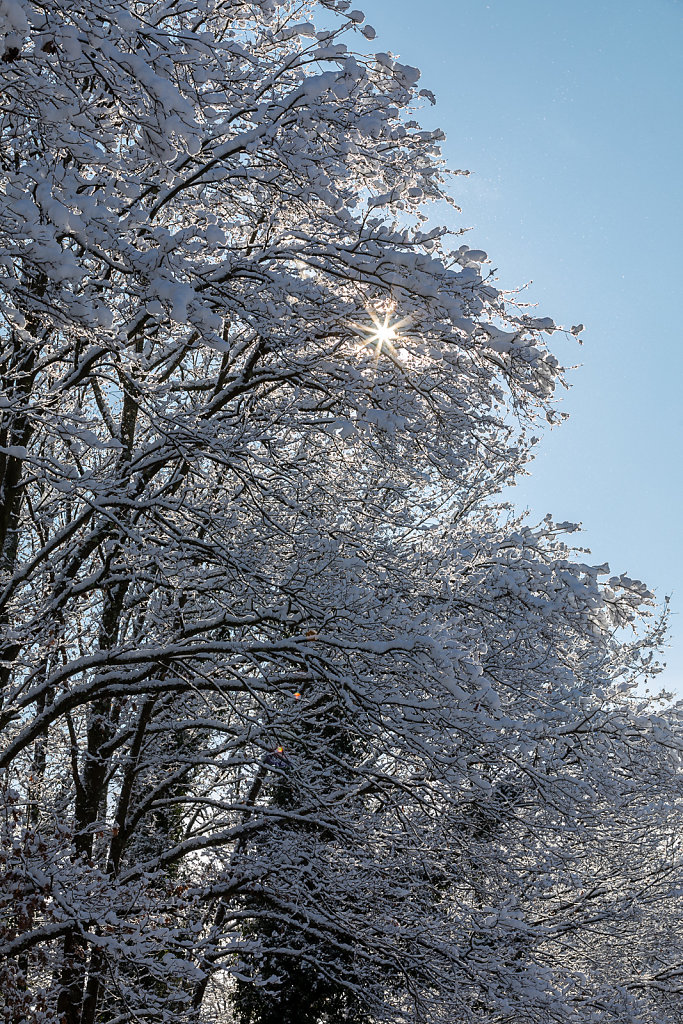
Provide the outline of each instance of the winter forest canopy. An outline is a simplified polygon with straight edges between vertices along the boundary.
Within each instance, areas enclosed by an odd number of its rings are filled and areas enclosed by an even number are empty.
[[[558,328],[498,291],[486,254],[436,226],[439,204],[455,202],[457,179],[441,165],[438,132],[420,130],[418,71],[373,48],[374,31],[346,0],[124,0],[0,0],[0,1005],[8,1024],[468,1024],[675,1024],[683,1008],[680,709],[643,694],[665,623],[645,586],[571,548],[572,524],[526,521],[495,501],[501,488],[523,472],[564,375],[548,345]]]

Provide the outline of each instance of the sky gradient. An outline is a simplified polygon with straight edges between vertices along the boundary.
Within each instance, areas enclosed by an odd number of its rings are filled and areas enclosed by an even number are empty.
[[[682,333],[678,302],[683,276],[683,174],[683,5],[677,0],[574,0],[571,4],[529,0],[368,0],[359,4],[378,34],[373,49],[390,51],[423,70],[421,85],[436,92],[438,106],[421,111],[422,123],[446,130],[445,156],[451,167],[471,170],[471,177],[455,179],[454,191],[463,213],[452,217],[452,226],[473,228],[464,241],[489,253],[501,288],[513,289],[530,283],[524,299],[538,303],[538,313],[564,325],[586,324],[583,347],[553,335],[553,348],[565,365],[583,364],[568,375],[572,386],[561,403],[571,419],[546,434],[530,475],[509,496],[540,519],[545,513],[584,524],[578,543],[592,548],[595,562],[609,561],[612,569],[644,580],[661,599],[672,594],[671,641],[661,682],[683,694],[683,551],[680,510],[683,497]]]

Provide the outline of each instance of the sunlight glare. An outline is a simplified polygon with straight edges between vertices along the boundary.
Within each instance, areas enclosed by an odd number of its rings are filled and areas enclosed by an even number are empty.
[[[373,325],[363,325],[352,322],[351,326],[357,334],[366,335],[361,343],[361,349],[371,345],[374,350],[374,360],[376,365],[382,352],[399,366],[403,366],[394,343],[404,340],[398,333],[399,329],[409,323],[410,318],[406,317],[396,322],[389,322],[393,311],[393,307],[381,316],[374,310],[368,307],[368,312]]]

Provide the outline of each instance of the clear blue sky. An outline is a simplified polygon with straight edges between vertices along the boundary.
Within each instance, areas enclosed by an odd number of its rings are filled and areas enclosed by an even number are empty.
[[[573,386],[562,401],[570,420],[547,434],[530,477],[510,493],[520,506],[584,524],[582,543],[591,548],[597,561],[608,560],[613,570],[643,579],[661,597],[672,594],[671,644],[662,683],[683,693],[683,416],[682,412],[683,338],[680,309],[683,273],[683,3],[677,0],[555,0],[358,0],[378,34],[373,48],[390,51],[423,70],[421,85],[437,93],[438,106],[422,111],[422,123],[441,126],[448,135],[445,151],[450,166],[470,169],[472,177],[455,181],[456,196],[463,212],[457,224],[474,228],[466,241],[489,252],[503,289],[532,283],[527,296],[559,324],[585,323],[584,346],[562,342],[554,348],[565,365],[583,364],[569,376]]]

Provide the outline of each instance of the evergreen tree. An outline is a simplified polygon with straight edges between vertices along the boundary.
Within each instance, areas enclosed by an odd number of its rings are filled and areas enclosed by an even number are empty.
[[[369,1024],[371,1020],[359,980],[353,976],[353,936],[338,933],[333,944],[307,936],[303,917],[290,923],[283,919],[266,895],[253,901],[254,919],[245,930],[245,938],[256,950],[251,954],[244,952],[234,994],[235,1015],[240,1024]],[[280,747],[265,758],[269,782],[263,795],[270,808],[294,812],[306,804],[306,796],[300,785],[309,773],[316,780],[317,796],[323,799],[339,787],[347,787],[353,779],[354,742],[339,716],[339,710],[328,705],[315,721],[293,729],[286,748]],[[307,855],[307,839],[312,839],[314,846],[329,845],[326,856],[345,856],[335,841],[334,829],[316,824],[309,825],[285,819],[283,823],[256,839],[261,854],[265,856],[284,841],[292,840],[304,867],[311,872],[309,885],[314,899],[317,886],[315,880],[316,854]],[[249,857],[252,851],[246,848],[243,855]],[[306,699],[303,693],[294,699]]]

